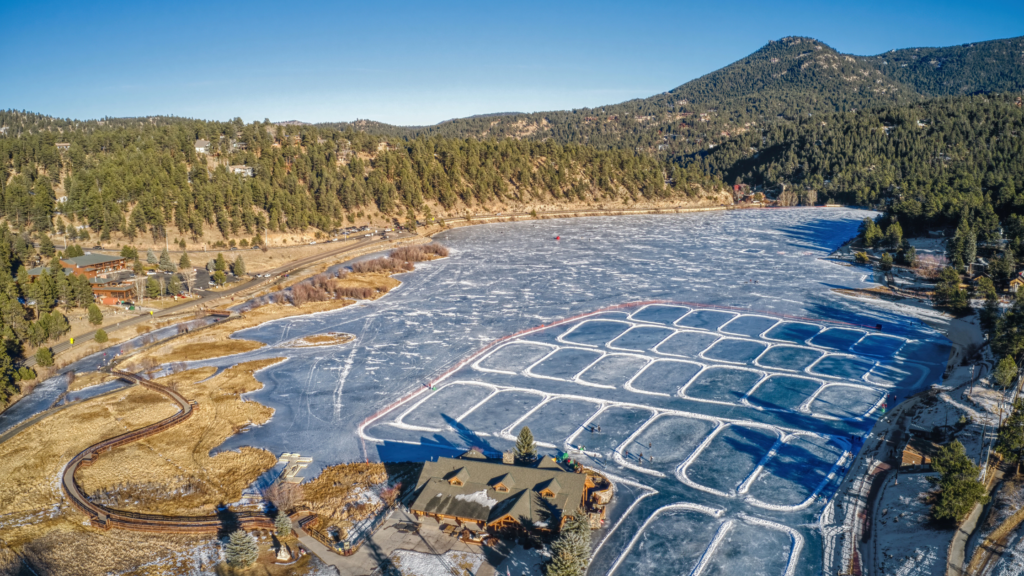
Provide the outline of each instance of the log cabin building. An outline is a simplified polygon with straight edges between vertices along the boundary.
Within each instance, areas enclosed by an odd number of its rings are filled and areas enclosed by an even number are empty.
[[[513,465],[510,458],[490,460],[477,451],[472,450],[457,458],[438,457],[437,462],[426,462],[416,485],[416,499],[409,509],[417,518],[430,517],[441,523],[445,521],[476,527],[479,531],[494,534],[506,534],[524,531],[558,531],[568,517],[581,512],[595,514],[588,507],[588,500],[596,486],[590,475],[566,471],[550,458],[542,458],[536,466]],[[600,505],[598,513],[602,520],[604,507]]]

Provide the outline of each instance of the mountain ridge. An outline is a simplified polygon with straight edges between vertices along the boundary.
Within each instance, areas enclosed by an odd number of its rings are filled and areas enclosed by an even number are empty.
[[[1024,36],[944,47],[894,49],[879,55],[861,56],[841,53],[820,40],[799,36],[790,36],[769,42],[744,58],[657,95],[608,105],[560,111],[484,115],[448,120],[431,126],[401,127],[367,120],[319,124],[343,129],[347,127],[389,137],[408,138],[430,135],[463,138],[552,138],[559,142],[588,144],[603,148],[629,148],[665,155],[687,155],[710,148],[756,125],[790,119],[797,115],[852,111],[863,108],[908,103],[944,95],[959,95],[1024,89]]]

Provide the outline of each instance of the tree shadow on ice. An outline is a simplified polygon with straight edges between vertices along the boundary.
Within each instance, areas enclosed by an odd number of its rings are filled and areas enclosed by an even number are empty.
[[[481,437],[474,431],[468,428],[446,414],[442,413],[441,416],[447,424],[455,430],[459,438],[466,446],[477,449],[487,456],[493,456],[500,455],[500,451],[495,449],[488,441]]]
[[[836,245],[837,221],[830,219],[822,219],[778,229],[784,235],[803,244],[792,245],[795,247],[819,251],[832,251]],[[852,227],[851,232],[857,229]]]
[[[774,455],[765,463],[760,478],[765,478],[767,473],[788,482],[812,490],[820,484],[832,466],[831,462],[825,463],[821,458],[805,448],[791,444],[781,444]],[[725,444],[736,452],[750,455],[755,466],[760,463],[776,440],[775,435],[753,430],[743,438],[725,437]],[[813,465],[816,461],[821,465]]]

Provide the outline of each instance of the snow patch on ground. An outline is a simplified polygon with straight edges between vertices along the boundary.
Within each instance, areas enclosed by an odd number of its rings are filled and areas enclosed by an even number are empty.
[[[397,550],[392,555],[392,560],[403,576],[451,576],[453,572],[462,573],[476,574],[485,559],[482,554],[472,554],[464,552],[451,551],[441,556],[405,550]]]
[[[897,574],[903,576],[940,576],[945,574],[947,549],[953,534],[953,529],[936,529],[930,525],[930,505],[925,501],[935,488],[927,479],[933,473],[900,474],[896,485],[896,474],[890,473],[880,495],[876,510],[878,519],[875,523],[876,534],[873,539],[877,546],[876,557],[879,574]]]

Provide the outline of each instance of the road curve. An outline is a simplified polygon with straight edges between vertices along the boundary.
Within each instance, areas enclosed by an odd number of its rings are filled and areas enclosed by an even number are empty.
[[[234,512],[226,511],[218,515],[200,516],[169,516],[138,513],[114,509],[91,502],[81,490],[74,477],[78,470],[93,463],[100,454],[166,430],[190,418],[198,407],[196,403],[188,400],[173,390],[132,373],[114,370],[112,374],[165,395],[180,406],[180,410],[170,417],[145,427],[110,438],[88,447],[73,458],[64,468],[61,478],[62,490],[74,507],[87,515],[93,526],[105,529],[116,528],[144,532],[181,533],[224,533],[240,528],[248,530],[257,529],[273,529],[273,518],[261,512]]]

